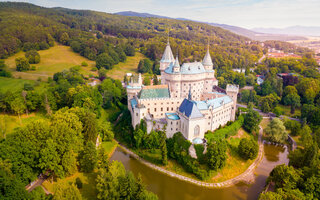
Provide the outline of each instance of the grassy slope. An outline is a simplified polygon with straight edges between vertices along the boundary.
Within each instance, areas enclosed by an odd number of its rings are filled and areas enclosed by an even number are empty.
[[[108,69],[107,76],[108,76],[114,79],[123,80],[124,76],[126,73],[130,73],[137,74],[137,68],[140,60],[146,58],[144,55],[138,52],[136,52],[135,56],[131,57],[128,56],[126,62],[121,62],[113,67],[113,69],[109,70]]]
[[[55,46],[50,48],[50,49],[38,51],[39,55],[40,53],[41,60],[39,64],[31,64],[31,66],[36,66],[36,71],[18,72],[16,70],[15,59],[19,57],[24,57],[25,52],[20,52],[6,59],[5,62],[9,69],[13,74],[16,78],[20,77],[24,79],[36,80],[40,77],[43,80],[47,80],[47,78],[51,76],[55,73],[74,66],[79,65],[84,61],[88,63],[88,67],[81,67],[81,73],[85,75],[94,74],[94,72],[91,72],[90,69],[95,66],[95,61],[91,61],[87,59],[72,51],[70,47],[61,45],[57,43]]]
[[[35,82],[31,80],[16,79],[3,77],[0,77],[0,91],[4,92],[9,91],[13,91],[11,92],[17,91],[23,88],[25,83],[29,83],[32,84]]]
[[[7,135],[11,133],[15,127],[23,126],[28,123],[32,120],[42,119],[46,117],[42,114],[38,113],[31,113],[28,115],[25,114],[21,115],[21,123],[18,116],[16,115],[0,114],[0,118],[4,117],[3,118],[3,119],[6,125],[6,133]]]

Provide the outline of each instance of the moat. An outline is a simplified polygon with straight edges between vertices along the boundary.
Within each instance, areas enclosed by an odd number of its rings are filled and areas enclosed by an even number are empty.
[[[214,189],[202,187],[177,179],[168,176],[164,174],[146,166],[135,159],[132,158],[118,147],[110,159],[113,160],[117,160],[122,162],[127,170],[131,170],[136,175],[140,174],[147,186],[147,189],[158,195],[159,199],[164,200],[178,200],[182,199],[187,200],[196,199],[198,200],[215,198],[216,199],[257,199],[259,195],[264,189],[266,179],[271,171],[275,166],[283,163],[288,164],[289,161],[287,157],[288,152],[287,148],[272,145],[264,144],[264,157],[260,164],[255,170],[256,179],[254,183],[250,185],[240,183],[234,186],[226,188]]]

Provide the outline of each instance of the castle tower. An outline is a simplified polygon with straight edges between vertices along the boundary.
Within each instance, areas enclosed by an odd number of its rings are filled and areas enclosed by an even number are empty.
[[[239,87],[238,85],[234,85],[228,84],[226,88],[226,92],[228,96],[232,99],[234,104],[232,109],[232,113],[230,114],[232,114],[231,119],[233,122],[235,119],[236,108],[237,102],[237,96],[239,91]]]
[[[208,43],[207,51],[205,56],[202,62],[202,63],[206,70],[213,70],[213,64],[212,59],[210,55],[209,49],[209,45]]]
[[[161,84],[165,84],[164,72],[167,67],[169,67],[169,65],[175,61],[170,45],[169,41],[169,37],[168,39],[167,45],[166,47],[161,60],[160,61],[160,69],[159,67],[161,74]]]
[[[138,79],[138,83],[141,87],[142,85],[142,78],[141,73],[139,73]]]

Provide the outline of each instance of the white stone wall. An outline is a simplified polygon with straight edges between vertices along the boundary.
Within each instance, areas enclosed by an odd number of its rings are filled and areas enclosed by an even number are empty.
[[[167,119],[166,134],[167,138],[169,138],[173,137],[173,136],[176,132],[180,132],[181,131],[180,128],[180,120],[173,120],[166,118]]]
[[[178,109],[183,100],[182,98],[164,98],[160,99],[140,99],[139,98],[138,103],[142,105],[146,108],[146,113],[144,114],[148,113],[156,119],[165,118],[165,113],[175,113]]]

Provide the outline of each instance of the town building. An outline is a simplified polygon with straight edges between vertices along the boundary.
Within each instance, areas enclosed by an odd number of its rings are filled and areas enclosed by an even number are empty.
[[[142,83],[142,78],[140,73],[136,81],[133,77],[127,87],[128,105],[132,118],[132,126],[134,127],[142,121],[140,120],[145,120],[147,124],[147,131],[156,130],[165,130],[167,137],[171,137],[177,132],[181,132],[185,138],[194,143],[203,143],[204,135],[208,130],[213,131],[219,127],[224,125],[229,121],[234,121],[235,117],[237,98],[239,87],[234,85],[227,85],[226,91],[218,87],[218,81],[215,77],[215,72],[213,68],[213,64],[208,47],[207,51],[202,62],[183,63],[181,66],[178,58],[173,56],[169,42],[168,42],[160,62],[161,80],[161,85],[145,86]]]

